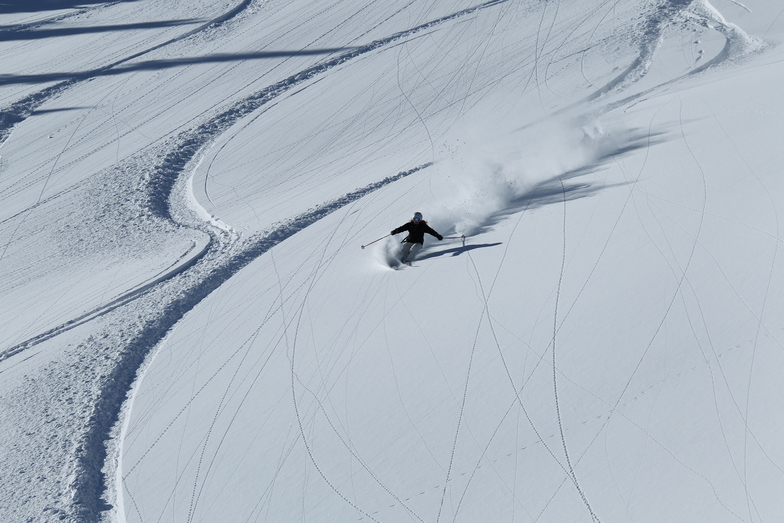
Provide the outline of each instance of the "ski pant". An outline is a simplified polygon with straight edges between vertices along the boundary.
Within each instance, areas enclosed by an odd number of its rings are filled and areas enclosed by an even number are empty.
[[[413,261],[413,260],[421,249],[422,249],[423,245],[422,243],[412,243],[404,241],[402,245],[401,254],[401,260],[403,263]]]

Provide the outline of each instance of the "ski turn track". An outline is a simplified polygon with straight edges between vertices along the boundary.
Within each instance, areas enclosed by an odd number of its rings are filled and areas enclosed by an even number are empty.
[[[131,337],[124,347],[113,371],[106,379],[93,411],[79,460],[75,500],[83,521],[99,521],[103,503],[101,498],[107,487],[102,471],[107,457],[106,446],[119,419],[122,407],[145,360],[176,323],[189,311],[237,272],[280,243],[332,213],[377,190],[430,166],[430,163],[393,175],[346,194],[281,223],[237,245],[226,244],[214,235],[205,255],[194,265],[155,287],[139,299],[139,309],[156,308],[160,311],[146,320],[143,327]],[[89,350],[102,350],[99,346]],[[159,303],[165,303],[161,311]]]
[[[188,223],[179,223],[172,207],[174,192],[204,150],[235,123],[294,87],[353,59],[435,26],[504,3],[508,0],[492,0],[385,37],[326,60],[256,92],[233,104],[205,122],[181,133],[160,146],[165,151],[142,191],[145,205],[154,218],[208,233],[210,238],[206,246],[189,259],[183,259],[178,267],[138,289],[129,292],[107,307],[93,311],[22,343],[3,355],[8,357],[97,317],[106,323],[95,336],[91,336],[76,347],[78,353],[105,354],[104,370],[99,379],[83,436],[76,434],[73,473],[69,475],[69,495],[63,499],[65,515],[69,513],[78,521],[100,521],[109,507],[102,498],[107,494],[113,465],[107,461],[107,448],[114,450],[117,442],[113,440],[123,405],[143,363],[168,332],[187,312],[239,270],[276,245],[327,215],[368,194],[430,165],[426,164],[375,182],[323,204],[242,242],[226,232],[194,218],[190,210],[184,210]],[[0,138],[7,139],[16,124],[26,119],[41,105],[77,83],[89,80],[90,74],[60,83],[33,94],[4,110],[0,122]],[[106,66],[99,73],[234,17],[250,4],[245,0],[231,11],[188,33]]]

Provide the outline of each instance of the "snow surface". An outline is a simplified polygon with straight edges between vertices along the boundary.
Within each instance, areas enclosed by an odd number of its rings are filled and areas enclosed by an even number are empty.
[[[784,415],[784,256],[778,203],[784,200],[784,96],[784,6],[768,0],[362,0],[204,0],[87,2],[11,0],[0,4],[0,418],[0,522],[303,521],[770,522],[784,519]],[[388,233],[416,211],[449,240],[428,239],[414,266],[396,267],[397,240]]]

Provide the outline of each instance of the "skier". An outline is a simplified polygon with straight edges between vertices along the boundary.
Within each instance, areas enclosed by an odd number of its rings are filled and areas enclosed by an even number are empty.
[[[443,240],[443,236],[428,226],[420,212],[415,212],[414,216],[411,221],[393,230],[390,234],[395,235],[405,231],[409,233],[407,237],[402,241],[403,245],[401,252],[402,256],[400,260],[404,263],[408,263],[415,258],[416,255],[423,246],[424,238],[424,234],[427,233],[435,237],[439,240]]]

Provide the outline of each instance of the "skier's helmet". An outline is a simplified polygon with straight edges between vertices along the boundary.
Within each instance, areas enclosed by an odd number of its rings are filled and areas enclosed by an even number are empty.
[[[423,215],[419,212],[415,212],[412,220],[415,222],[421,221],[423,217]]]

